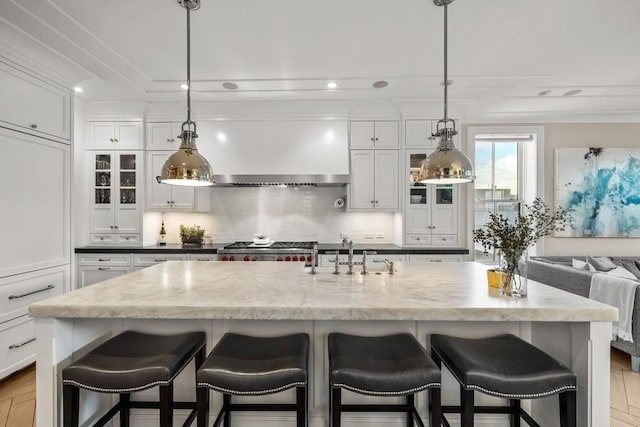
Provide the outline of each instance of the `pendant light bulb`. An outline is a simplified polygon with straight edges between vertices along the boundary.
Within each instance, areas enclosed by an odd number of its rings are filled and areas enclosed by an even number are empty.
[[[444,92],[444,118],[438,121],[436,132],[431,135],[440,137],[436,150],[430,154],[422,163],[418,181],[427,184],[456,184],[473,182],[475,178],[473,174],[473,164],[467,155],[455,147],[453,136],[457,134],[455,121],[448,117],[448,87],[451,83],[448,78],[447,49],[448,42],[447,33],[447,6],[454,0],[434,0],[435,6],[443,6],[444,10],[444,78],[443,82]]]
[[[199,9],[201,0],[178,0],[179,4],[186,9],[187,19],[187,80],[186,84],[187,96],[187,119],[182,125],[182,134],[178,136],[181,140],[181,144],[177,152],[173,153],[165,162],[161,171],[161,175],[157,178],[159,183],[182,186],[210,186],[214,184],[213,171],[208,161],[198,151],[195,140],[198,136],[196,132],[196,123],[191,120],[191,89],[190,66],[190,12]]]

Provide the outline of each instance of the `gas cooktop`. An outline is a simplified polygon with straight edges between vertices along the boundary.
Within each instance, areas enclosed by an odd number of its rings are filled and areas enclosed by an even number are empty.
[[[305,249],[312,250],[314,246],[318,242],[302,242],[280,241],[276,241],[270,244],[263,247],[256,246],[253,242],[249,241],[240,241],[224,246],[224,250],[243,249],[251,249],[272,250],[295,249]]]

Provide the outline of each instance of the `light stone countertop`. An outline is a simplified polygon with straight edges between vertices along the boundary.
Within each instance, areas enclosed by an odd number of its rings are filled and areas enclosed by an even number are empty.
[[[248,263],[234,262],[169,261],[30,305],[29,314],[35,317],[82,318],[210,319],[381,320],[537,321],[613,321],[618,319],[617,309],[585,298],[531,281],[527,299],[516,299],[501,295],[487,287],[486,266],[475,263],[397,263],[395,274],[346,275],[344,265],[340,275],[333,275],[330,268],[319,268],[317,276],[308,274],[309,269],[293,263],[263,262]]]

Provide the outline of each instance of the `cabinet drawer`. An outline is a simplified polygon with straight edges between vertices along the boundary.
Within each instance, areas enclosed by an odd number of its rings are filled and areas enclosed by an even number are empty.
[[[14,321],[0,325],[0,379],[35,360],[36,349],[35,340],[35,331],[33,319],[28,316],[24,316]]]
[[[218,259],[218,255],[216,254],[193,254],[193,253],[189,255],[189,260],[194,261],[217,261]]]
[[[407,235],[406,238],[407,242],[405,243],[408,245],[431,245],[432,241],[432,236],[430,235]]]
[[[455,255],[443,254],[441,255],[409,255],[409,262],[461,262],[465,260],[465,255]]]
[[[116,243],[124,245],[129,244],[136,244],[140,243],[140,235],[138,234],[124,234],[120,235],[116,235]]]
[[[65,285],[68,281],[69,277],[68,267],[65,266],[14,276],[0,280],[0,322],[4,322],[26,314],[29,305],[43,299],[62,294],[65,289]]]
[[[91,234],[90,237],[90,243],[93,244],[112,244],[116,242],[117,235],[113,234]]]
[[[432,241],[432,245],[435,246],[456,246],[458,243],[458,239],[457,235],[434,235],[431,237]]]
[[[125,266],[127,267],[131,265],[131,254],[118,254],[102,253],[100,254],[82,254],[78,255],[78,265],[94,265],[117,266]]]
[[[172,260],[187,261],[187,254],[134,254],[134,267],[142,267],[151,266],[160,263]]]

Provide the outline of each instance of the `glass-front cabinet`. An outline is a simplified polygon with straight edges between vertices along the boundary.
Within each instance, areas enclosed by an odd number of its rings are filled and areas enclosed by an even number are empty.
[[[457,191],[455,185],[427,185],[419,181],[419,175],[422,163],[426,158],[428,154],[425,150],[405,150],[406,158],[406,169],[408,173],[408,181],[406,187],[405,232],[405,244],[419,246],[458,246],[458,208],[459,204]]]
[[[91,243],[138,243],[140,230],[140,188],[142,176],[141,169],[141,151],[89,151],[89,162],[92,166],[92,181],[90,231],[91,235],[90,239]]]

